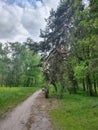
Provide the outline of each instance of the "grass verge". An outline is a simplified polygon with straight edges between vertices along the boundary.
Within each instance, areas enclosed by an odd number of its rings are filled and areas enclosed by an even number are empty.
[[[25,87],[11,87],[13,88],[5,87],[0,87],[0,118],[3,118],[4,117],[6,112],[10,110],[18,104],[23,101],[38,89],[37,87],[27,87],[29,88]]]
[[[89,97],[77,94],[72,94],[70,95],[66,93],[63,98],[64,99],[58,99],[58,104],[60,105],[56,105],[59,107],[57,108],[56,108],[50,112],[49,112],[52,123],[54,130],[98,130],[98,97]]]

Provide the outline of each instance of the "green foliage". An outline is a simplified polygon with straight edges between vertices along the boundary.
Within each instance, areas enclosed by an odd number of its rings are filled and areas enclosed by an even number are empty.
[[[47,50],[46,48],[50,49],[49,54],[50,55],[53,50],[57,48],[64,50],[65,48],[66,53],[65,57],[61,59],[57,57],[58,56],[54,54],[48,61],[49,67],[50,65],[49,71],[54,70],[50,73],[49,77],[53,80],[54,74],[57,75],[60,83],[60,78],[63,79],[63,83],[61,79],[61,83],[63,87],[64,88],[69,88],[71,84],[71,88],[74,89],[74,93],[78,89],[80,84],[83,84],[83,90],[89,92],[91,96],[97,95],[98,79],[98,36],[97,38],[98,32],[98,6],[97,1],[92,0],[88,1],[90,2],[88,6],[84,5],[82,0],[81,1],[75,0],[74,1],[70,0],[61,0],[59,5],[56,11],[51,10],[49,18],[46,20],[47,24],[45,31],[41,31],[41,35],[44,40],[41,44],[43,44],[45,47],[41,49],[45,52],[45,55]],[[65,82],[69,82],[69,86],[67,83],[68,86],[65,86]],[[48,45],[50,45],[50,48],[48,48]],[[67,77],[63,78],[63,75]],[[66,81],[67,78],[70,81]],[[65,59],[65,62],[62,61]],[[54,80],[57,82],[59,81]],[[52,63],[51,61],[52,58]]]
[[[75,67],[74,71],[75,71],[74,75],[77,80],[80,80],[85,78],[86,74],[85,75],[86,68],[84,63],[82,64],[81,64]]]
[[[39,82],[37,79],[40,77],[41,73],[39,66],[41,57],[39,54],[35,53],[35,49],[33,50],[29,47],[28,43],[31,45],[33,44],[31,39],[30,41],[26,40],[28,41],[24,43],[14,42],[16,43],[6,43],[5,45],[1,44],[0,53],[0,59],[1,57],[0,64],[0,86],[23,86],[30,87],[35,84]],[[41,83],[41,80],[40,81]]]

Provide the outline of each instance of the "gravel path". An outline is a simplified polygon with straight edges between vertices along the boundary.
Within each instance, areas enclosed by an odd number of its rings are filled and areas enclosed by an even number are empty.
[[[47,113],[49,107],[49,103],[47,99],[44,98],[41,90],[40,90],[36,92],[26,100],[18,106],[11,112],[8,114],[6,118],[0,121],[0,130],[52,130],[50,121],[49,120]]]

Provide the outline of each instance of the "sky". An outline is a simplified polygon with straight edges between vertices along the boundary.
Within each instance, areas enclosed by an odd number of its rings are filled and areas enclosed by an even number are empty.
[[[12,42],[18,41],[22,42],[26,40],[29,36],[30,37],[35,41],[39,41],[41,40],[39,36],[40,34],[40,29],[44,29],[46,24],[45,20],[44,19],[48,17],[50,12],[51,8],[56,9],[59,2],[59,0],[0,0],[0,42],[5,42],[9,41]]]

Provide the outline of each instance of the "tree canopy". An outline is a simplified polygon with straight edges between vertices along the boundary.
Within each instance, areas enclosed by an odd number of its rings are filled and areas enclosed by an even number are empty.
[[[98,78],[98,36],[97,38],[98,32],[98,2],[92,0],[88,1],[89,5],[88,6],[84,4],[82,0],[80,1],[74,0],[61,0],[59,5],[56,11],[55,12],[52,8],[50,15],[48,19],[46,19],[47,24],[45,30],[41,30],[41,36],[44,40],[40,43],[43,53],[44,51],[45,57],[43,61],[44,61],[44,72],[46,75],[49,84],[50,84],[54,81],[55,81],[53,84],[55,87],[58,82],[61,84],[61,90],[67,89],[68,91],[76,93],[82,87],[84,92],[85,91],[87,92],[92,96],[97,94]],[[46,52],[50,53],[48,54],[48,56]]]
[[[32,50],[30,47],[30,45],[34,46],[35,44],[32,39],[28,38],[26,42],[25,43],[21,43],[17,42],[13,43],[8,42],[4,44],[2,43],[0,43],[0,86],[14,86],[12,87],[19,86],[23,86],[28,87],[32,86],[37,83],[40,82],[41,75],[40,72],[40,68],[37,67],[38,64],[39,66],[40,58],[41,58],[40,55],[37,54],[35,49]],[[39,81],[37,80],[39,77]]]

